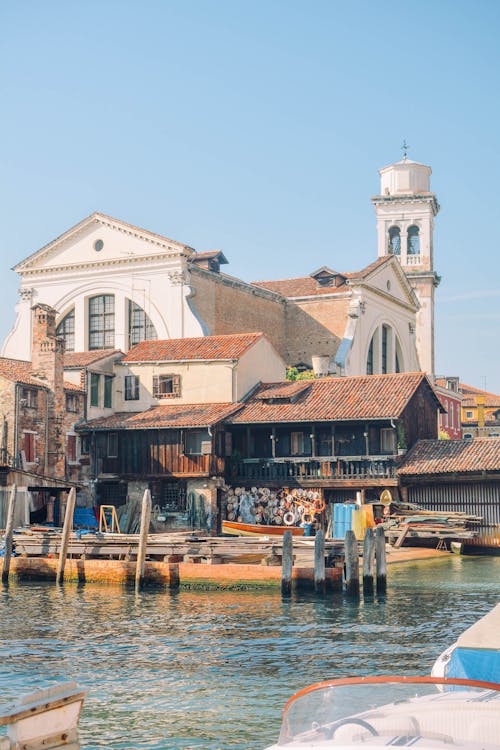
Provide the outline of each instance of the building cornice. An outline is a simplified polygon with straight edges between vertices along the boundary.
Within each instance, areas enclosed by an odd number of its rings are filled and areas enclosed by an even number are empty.
[[[200,268],[192,264],[188,264],[192,280],[198,275],[229,287],[241,289],[252,295],[284,304],[289,300],[275,292],[255,286],[244,281],[227,275]],[[196,286],[192,282],[191,286]]]
[[[19,273],[27,273],[31,268],[33,263],[38,259],[50,257],[57,248],[69,241],[77,239],[90,227],[97,225],[104,226],[125,235],[132,236],[145,242],[165,249],[176,254],[192,255],[195,251],[189,246],[162,236],[120,221],[106,215],[95,212],[23,260],[11,269]]]
[[[390,196],[378,195],[372,196],[371,201],[374,205],[378,205],[411,204],[420,204],[425,203],[429,204],[432,208],[434,216],[439,212],[440,206],[435,195],[433,194],[410,194],[406,195],[388,195]]]
[[[189,256],[182,252],[169,253],[171,254],[132,256],[127,256],[123,258],[116,258],[107,260],[99,259],[95,261],[67,264],[57,266],[41,267],[21,270],[23,277],[45,276],[57,273],[64,273],[70,271],[83,271],[99,269],[103,269],[120,266],[125,267],[133,265],[137,266],[144,263],[157,262],[164,265],[166,261],[177,258],[184,258]]]

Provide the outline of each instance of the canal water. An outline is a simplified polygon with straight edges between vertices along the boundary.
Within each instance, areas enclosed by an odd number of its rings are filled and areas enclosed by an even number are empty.
[[[227,593],[148,591],[139,595],[121,588],[90,585],[11,584],[1,592],[0,694],[3,703],[23,692],[61,680],[74,679],[89,691],[81,721],[82,748],[150,748],[154,750],[230,750],[260,750],[277,738],[281,708],[291,694],[307,684],[331,677],[367,674],[428,674],[435,658],[468,626],[500,601],[500,558],[463,558],[452,556],[448,558],[389,567],[388,595],[354,604],[338,593],[321,599],[303,595],[284,601],[278,593],[235,592]]]

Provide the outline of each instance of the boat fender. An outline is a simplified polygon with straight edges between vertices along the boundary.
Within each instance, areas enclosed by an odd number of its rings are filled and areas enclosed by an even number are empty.
[[[284,524],[288,526],[290,526],[294,524],[296,519],[294,513],[290,511],[288,511],[288,512],[284,514],[283,519]]]
[[[314,499],[313,504],[314,509],[316,513],[320,513],[324,511],[325,509],[325,503],[322,499],[318,498],[319,499]]]

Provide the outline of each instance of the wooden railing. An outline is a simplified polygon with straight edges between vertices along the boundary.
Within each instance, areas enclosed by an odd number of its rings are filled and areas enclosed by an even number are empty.
[[[97,474],[132,475],[208,475],[221,476],[224,472],[224,459],[210,454],[194,455],[179,453],[172,460],[164,465],[156,461],[140,461],[127,466],[122,466],[119,458],[106,458],[98,459],[97,466]]]
[[[391,478],[395,476],[395,460],[393,456],[349,457],[338,457],[298,458],[252,459],[227,460],[229,477],[238,480],[254,481],[274,480],[286,482],[292,480],[362,479],[379,478]]]

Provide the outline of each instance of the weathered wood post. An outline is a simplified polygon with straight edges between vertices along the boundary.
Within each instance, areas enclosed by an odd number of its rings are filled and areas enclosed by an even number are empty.
[[[377,593],[385,593],[387,584],[386,546],[385,535],[385,530],[380,526],[376,529],[375,542],[376,574],[376,587]]]
[[[325,593],[326,584],[325,577],[325,537],[323,529],[319,529],[316,534],[315,538],[314,557],[314,587],[316,593]]]
[[[363,593],[368,595],[373,594],[374,588],[374,571],[375,549],[375,539],[372,528],[367,528],[366,530],[363,547]]]
[[[59,584],[63,583],[67,552],[69,544],[69,539],[72,527],[74,509],[76,500],[76,489],[72,488],[70,491],[66,506],[64,521],[61,540],[61,545],[59,554],[58,567],[56,575],[56,583]]]
[[[13,531],[14,515],[17,491],[16,485],[13,485],[10,493],[4,540],[4,554],[2,570],[2,582],[7,582],[9,577],[11,557],[12,556],[13,536]]]
[[[346,591],[349,596],[355,597],[359,597],[359,561],[358,544],[354,532],[351,530],[347,530],[345,537],[345,555],[346,577]]]
[[[282,549],[282,571],[281,590],[282,594],[287,596],[291,594],[292,582],[293,556],[293,539],[291,530],[286,530],[283,536]]]
[[[145,567],[145,561],[146,555],[152,505],[151,493],[149,489],[145,489],[142,500],[141,520],[139,544],[137,556],[135,584],[137,592],[143,586]]]

